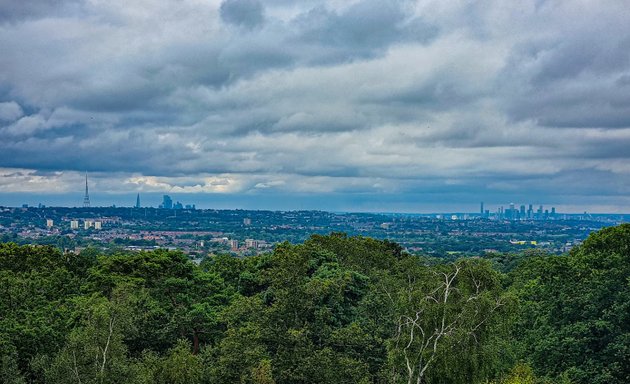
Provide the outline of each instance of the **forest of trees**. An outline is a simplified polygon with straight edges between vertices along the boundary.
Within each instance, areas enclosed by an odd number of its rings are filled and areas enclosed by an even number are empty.
[[[555,256],[536,253],[494,260],[467,258],[451,262],[408,255],[395,243],[334,233],[327,236],[314,235],[301,245],[281,244],[270,254],[241,258],[225,255],[213,256],[196,265],[179,252],[161,251],[107,255],[88,250],[78,255],[61,253],[53,247],[0,244],[0,383],[256,383],[260,384],[309,383],[582,383],[630,383],[630,224],[597,231],[567,255]]]

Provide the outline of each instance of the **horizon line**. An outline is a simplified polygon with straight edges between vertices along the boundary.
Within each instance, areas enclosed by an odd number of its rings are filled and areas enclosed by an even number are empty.
[[[55,205],[43,205],[41,206],[28,205],[26,206],[8,206],[0,205],[0,209],[52,209],[59,208],[84,210],[95,209],[151,209],[169,211],[211,211],[233,211],[272,212],[324,212],[336,214],[352,214],[356,213],[367,214],[394,215],[453,215],[457,214],[468,215],[475,217],[483,216],[480,212],[460,211],[433,211],[421,212],[399,211],[339,210],[311,209],[269,209],[259,208],[255,209],[241,208],[183,208],[179,209],[173,208],[163,208],[151,206],[140,206],[142,207],[113,205],[107,206],[92,206],[88,207]],[[590,212],[586,211],[580,212],[560,212],[556,211],[555,216],[568,215],[575,216],[582,215],[614,216],[612,215],[630,216],[630,213],[620,212],[613,213],[607,212]],[[525,218],[523,219],[516,219],[511,221],[537,220],[533,218]],[[498,212],[490,212],[490,216],[495,216]]]

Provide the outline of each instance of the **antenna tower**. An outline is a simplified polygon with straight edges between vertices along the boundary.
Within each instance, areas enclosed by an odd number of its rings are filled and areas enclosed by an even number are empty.
[[[87,172],[86,170],[85,181],[85,192],[83,204],[84,207],[90,207],[90,202],[88,188],[88,177]]]

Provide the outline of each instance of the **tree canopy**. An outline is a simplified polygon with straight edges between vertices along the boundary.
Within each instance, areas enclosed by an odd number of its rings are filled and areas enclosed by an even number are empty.
[[[509,269],[482,258],[465,258],[452,262],[411,256],[395,243],[337,233],[313,236],[302,244],[281,243],[270,254],[241,258],[225,255],[210,256],[197,266],[176,250],[99,255],[92,252],[66,255],[51,247],[0,244],[0,380],[7,383],[412,383],[630,383],[630,224],[595,232],[581,245],[562,257],[533,253],[510,257]]]

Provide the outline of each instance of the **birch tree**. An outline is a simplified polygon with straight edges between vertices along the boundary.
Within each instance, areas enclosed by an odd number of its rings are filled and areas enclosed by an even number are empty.
[[[443,378],[449,369],[453,373],[471,359],[492,330],[492,326],[506,303],[502,296],[497,274],[485,263],[473,260],[462,260],[451,264],[432,267],[416,266],[406,271],[404,281],[395,293],[387,292],[396,309],[394,324],[394,336],[390,343],[391,381],[396,383],[419,384],[436,381],[429,378],[437,376],[437,370]],[[472,382],[472,377],[462,377],[463,382]],[[474,373],[478,370],[467,370]]]
[[[80,307],[85,307],[80,323],[69,335],[65,345],[53,359],[51,364],[46,373],[47,381],[57,383],[100,384],[126,382],[129,378],[129,366],[127,356],[127,349],[124,343],[124,335],[132,324],[131,313],[127,300],[127,292],[119,291],[114,291],[111,300],[97,295],[81,300],[76,304]]]

